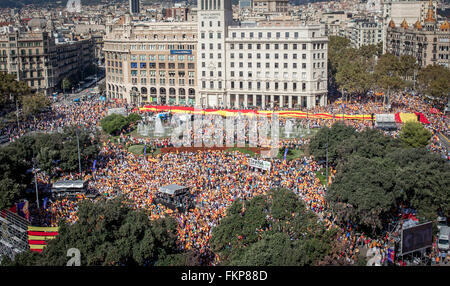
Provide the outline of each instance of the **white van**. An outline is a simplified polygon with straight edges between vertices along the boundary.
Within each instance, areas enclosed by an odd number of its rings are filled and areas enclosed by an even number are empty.
[[[440,229],[439,233],[437,247],[438,245],[439,250],[444,251],[448,251],[449,249],[449,243],[450,227],[446,226],[445,226]]]

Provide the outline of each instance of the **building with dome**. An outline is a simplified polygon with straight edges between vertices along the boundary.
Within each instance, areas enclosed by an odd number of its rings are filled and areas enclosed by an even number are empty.
[[[450,38],[450,33],[448,20],[439,23],[436,18],[435,11],[432,0],[430,0],[427,14],[423,22],[419,19],[414,22],[409,22],[405,19],[400,23],[395,23],[393,19],[388,23],[386,42],[386,51],[394,54],[398,56],[405,55],[410,55],[415,57],[419,66],[424,67],[431,64],[439,64],[450,68],[449,54]]]

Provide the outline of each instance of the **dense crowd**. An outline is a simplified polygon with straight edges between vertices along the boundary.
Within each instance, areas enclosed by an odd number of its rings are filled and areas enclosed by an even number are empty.
[[[271,159],[271,168],[269,172],[254,170],[248,167],[249,156],[238,152],[201,151],[194,153],[183,152],[159,154],[148,160],[143,156],[129,153],[127,146],[146,143],[149,148],[148,156],[156,148],[173,146],[170,139],[140,138],[125,134],[121,134],[117,142],[104,142],[97,160],[97,169],[95,174],[86,173],[82,176],[89,181],[89,187],[98,191],[101,197],[112,198],[124,194],[132,203],[133,208],[146,210],[150,220],[172,215],[178,223],[179,246],[183,249],[195,249],[203,253],[209,252],[210,248],[209,242],[212,230],[226,214],[227,209],[236,199],[249,199],[255,196],[265,194],[274,187],[285,187],[293,190],[318,217],[327,228],[338,227],[345,233],[335,239],[347,246],[339,255],[351,264],[356,263],[359,249],[363,246],[377,249],[384,262],[387,258],[387,249],[393,243],[387,232],[382,238],[372,239],[366,235],[355,232],[356,224],[336,225],[335,219],[325,199],[326,189],[315,174],[321,167],[311,158],[306,157],[285,162],[277,159]],[[308,111],[312,113],[323,112],[353,114],[368,114],[406,112],[422,112],[432,124],[426,127],[435,133],[428,147],[430,151],[448,154],[437,134],[449,135],[449,120],[445,115],[431,111],[430,105],[417,97],[406,94],[392,95],[390,110],[385,110],[382,102],[374,98],[345,103],[345,110],[340,102],[323,107],[316,107]],[[39,115],[37,119],[21,123],[20,133],[15,124],[8,125],[1,131],[13,141],[28,132],[37,131],[53,132],[70,125],[77,124],[89,129],[97,128],[100,120],[107,114],[108,108],[123,106],[118,103],[97,101],[69,104],[54,105],[50,112]],[[195,208],[185,213],[177,212],[154,202],[155,194],[160,186],[175,184],[189,187],[192,194],[195,198]],[[59,219],[64,219],[71,223],[77,222],[78,202],[86,198],[78,198],[74,200],[59,200],[52,202],[41,217],[45,217],[42,225],[56,225]],[[314,128],[332,124],[340,119],[336,116],[333,120],[311,119],[294,119],[295,127]],[[307,139],[301,138],[281,139],[279,146],[297,149],[308,143]],[[352,120],[344,120],[345,123],[354,127],[359,131],[372,127],[372,121]],[[67,174],[62,178],[69,179],[79,177],[75,174]],[[281,118],[281,126],[286,125],[286,119]],[[124,105],[130,112],[135,107]],[[39,178],[44,183],[51,183],[45,178]],[[390,135],[397,136],[399,132],[391,132]],[[331,177],[336,171],[332,170]]]

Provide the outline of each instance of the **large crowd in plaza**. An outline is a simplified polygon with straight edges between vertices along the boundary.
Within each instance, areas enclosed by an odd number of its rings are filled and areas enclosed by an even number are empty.
[[[153,156],[153,160],[147,160],[145,156],[129,153],[127,146],[146,143],[150,150],[158,148],[172,146],[170,139],[139,138],[130,135],[122,134],[118,142],[104,141],[97,160],[97,168],[93,175],[90,169],[80,176],[89,180],[89,187],[98,191],[101,197],[112,198],[123,194],[130,200],[133,208],[146,210],[151,220],[172,215],[178,223],[178,238],[180,249],[194,249],[206,254],[211,252],[209,242],[212,230],[226,214],[226,210],[235,200],[246,199],[265,194],[274,187],[285,187],[294,191],[319,218],[327,228],[339,227],[343,234],[335,238],[346,245],[345,250],[338,254],[350,263],[356,263],[359,247],[363,245],[378,248],[383,260],[387,260],[387,249],[390,244],[389,235],[376,239],[370,239],[366,234],[357,234],[354,230],[357,225],[337,225],[325,199],[326,189],[315,174],[322,167],[309,156],[284,162],[278,159],[271,159],[272,168],[269,172],[254,170],[248,167],[249,155],[238,152],[204,151],[194,152],[166,153]],[[1,131],[13,141],[28,132],[39,131],[54,132],[69,125],[78,125],[91,130],[99,126],[100,119],[107,115],[108,108],[124,106],[130,111],[137,110],[135,106],[125,106],[115,102],[90,101],[77,104],[67,104],[53,105],[51,111],[40,115],[36,121],[22,122],[20,131],[15,124],[8,125]],[[361,114],[407,112],[422,112],[432,124],[425,126],[434,133],[428,150],[448,155],[437,134],[449,135],[449,120],[445,115],[430,112],[431,107],[420,98],[410,95],[398,94],[391,97],[391,110],[387,112],[380,101],[374,98],[370,100],[345,103],[345,114]],[[160,186],[175,184],[189,187],[195,198],[195,209],[184,213],[174,211],[154,202],[154,196]],[[42,224],[56,225],[60,218],[72,223],[77,221],[78,202],[84,198],[53,201],[42,214],[45,218]],[[295,119],[296,125],[313,128],[329,125],[340,118],[334,120],[314,119]],[[312,108],[311,113],[326,112],[337,114],[342,113],[342,103]],[[308,143],[304,138],[281,139],[280,147],[299,148]],[[345,123],[354,127],[359,131],[372,127],[372,121],[345,120]],[[77,178],[80,174],[66,174],[63,179]],[[39,179],[44,183],[50,183],[47,177],[43,176]],[[390,135],[397,136],[398,132],[391,132]],[[287,121],[282,119],[282,125]]]

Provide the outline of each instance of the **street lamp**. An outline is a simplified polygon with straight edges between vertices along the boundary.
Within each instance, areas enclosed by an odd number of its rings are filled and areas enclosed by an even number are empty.
[[[78,157],[79,164],[79,168],[80,178],[81,176],[81,165],[80,152],[79,137],[79,133],[78,135],[79,129],[78,125],[76,128],[76,132],[74,133],[76,133],[77,141]]]
[[[41,171],[39,170],[41,169],[36,168],[36,159],[34,158],[32,159],[33,165],[33,170],[35,182],[35,186],[36,200],[37,205],[38,209],[40,208],[39,203],[38,189],[37,180],[37,172]]]

